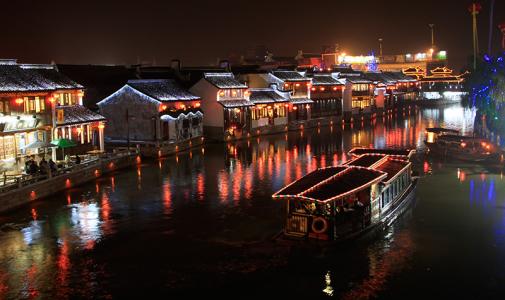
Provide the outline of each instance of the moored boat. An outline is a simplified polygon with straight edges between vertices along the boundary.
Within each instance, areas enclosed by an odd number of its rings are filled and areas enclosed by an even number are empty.
[[[286,200],[287,216],[284,235],[288,237],[333,241],[337,241],[350,238],[382,225],[389,225],[405,208],[413,197],[417,181],[412,175],[412,165],[409,159],[413,152],[408,150],[399,150],[402,154],[397,155],[388,150],[369,149],[368,154],[364,148],[351,150],[354,158],[343,165],[318,169],[295,181],[274,194],[272,198]]]
[[[429,153],[440,156],[467,162],[484,163],[498,163],[503,162],[503,153],[499,147],[487,139],[477,137],[460,135],[458,131],[449,129],[439,128],[428,128],[426,131],[426,138],[424,142],[429,149]]]

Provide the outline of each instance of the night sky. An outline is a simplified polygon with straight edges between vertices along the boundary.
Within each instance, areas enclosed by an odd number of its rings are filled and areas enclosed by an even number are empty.
[[[53,61],[60,63],[93,64],[132,64],[138,61],[150,61],[154,58],[158,64],[167,64],[172,58],[180,58],[185,65],[208,65],[232,55],[238,56],[257,45],[265,45],[277,56],[295,56],[299,48],[307,52],[320,51],[322,45],[340,44],[342,50],[354,54],[366,54],[378,48],[377,38],[382,37],[384,41],[384,54],[418,52],[429,48],[430,38],[428,23],[436,23],[436,45],[448,51],[450,64],[457,68],[462,67],[471,51],[471,18],[467,8],[471,1],[462,0],[454,1],[429,0],[417,1],[347,1],[327,0],[297,1],[233,0],[196,1],[192,0],[165,1],[161,0],[125,1],[106,0],[68,1],[15,0],[2,2],[0,58],[17,58],[24,63],[47,63]],[[489,0],[481,1],[484,10],[479,17],[481,50],[487,50],[489,19]],[[505,0],[496,0],[495,15],[496,24],[505,22]],[[494,38],[495,51],[499,48],[501,35],[496,28]]]

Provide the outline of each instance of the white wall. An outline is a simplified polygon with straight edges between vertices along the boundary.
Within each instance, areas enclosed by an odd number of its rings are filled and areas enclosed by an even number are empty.
[[[346,112],[351,112],[352,110],[352,83],[348,81],[346,81],[345,87],[343,95],[343,111]]]
[[[200,79],[193,87],[191,87],[189,91],[193,94],[201,97],[201,104],[200,108],[202,109],[204,115],[203,120],[203,126],[224,127],[224,121],[223,106],[217,102],[217,98],[219,91],[219,89],[204,79]]]

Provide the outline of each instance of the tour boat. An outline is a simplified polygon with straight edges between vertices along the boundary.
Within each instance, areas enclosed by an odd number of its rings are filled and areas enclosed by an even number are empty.
[[[353,159],[342,165],[323,168],[318,169],[293,182],[274,194],[272,198],[285,200],[287,207],[287,217],[284,232],[286,237],[332,241],[339,241],[356,236],[377,227],[390,225],[408,206],[414,196],[417,179],[412,176],[412,164],[409,160],[414,150],[384,150],[360,148],[351,150]]]
[[[440,128],[428,128],[426,131],[426,135],[425,144],[428,148],[430,153],[453,159],[470,162],[495,163],[503,162],[503,153],[499,147],[487,139],[469,136],[459,135],[459,132],[455,130]]]

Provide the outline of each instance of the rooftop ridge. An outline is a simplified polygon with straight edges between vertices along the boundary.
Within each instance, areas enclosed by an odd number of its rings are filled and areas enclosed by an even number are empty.
[[[56,65],[46,64],[17,64],[23,69],[56,69],[55,66]]]
[[[17,59],[0,59],[0,65],[17,65]]]
[[[229,72],[222,72],[216,73],[218,72],[213,72],[207,73],[207,72],[203,74],[205,75],[203,76],[208,77],[234,77],[233,73]]]

